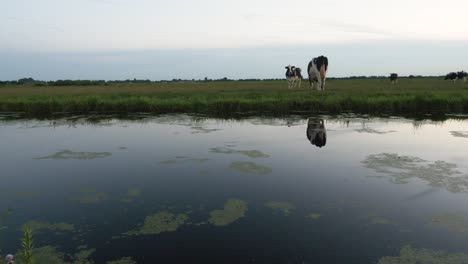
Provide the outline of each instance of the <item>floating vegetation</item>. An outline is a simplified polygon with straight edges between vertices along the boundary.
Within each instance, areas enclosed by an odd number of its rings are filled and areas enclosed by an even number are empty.
[[[65,261],[65,253],[58,251],[57,248],[50,246],[43,246],[45,247],[35,248],[32,251],[32,255],[33,263],[42,264],[42,263],[53,264],[70,264],[70,262]],[[88,259],[95,251],[95,249],[87,249],[89,250],[84,250],[77,253],[72,256],[73,264],[91,264],[94,263]],[[19,252],[16,255],[21,257],[23,253]],[[20,264],[26,264],[23,262],[18,262],[14,262]]]
[[[218,147],[216,148],[212,148],[211,147],[210,152],[214,153],[227,154],[239,154],[244,155],[250,158],[266,158],[270,157],[270,156],[258,150],[237,150],[224,147]]]
[[[453,164],[442,161],[429,162],[417,157],[405,156],[401,156],[397,154],[387,153],[380,153],[382,154],[369,155],[362,163],[368,168],[373,169],[377,172],[385,174],[391,177],[391,182],[401,184],[408,183],[409,179],[414,178],[418,178],[426,181],[432,186],[439,187],[443,187],[452,192],[468,192],[468,175],[463,175],[460,171],[456,170],[457,166]]]
[[[296,209],[295,205],[294,205],[291,203],[285,202],[281,202],[273,201],[265,204],[265,206],[276,211],[280,211],[281,212],[286,216],[288,216],[291,212],[292,210]]]
[[[257,163],[249,162],[234,162],[230,164],[229,168],[235,170],[245,173],[261,175],[265,175],[271,173],[272,169],[268,167],[256,164]]]
[[[451,214],[446,214],[434,215],[429,218],[429,226],[445,229],[454,232],[464,234],[468,233],[468,221],[467,217],[461,214],[453,213]]]
[[[167,211],[162,211],[152,215],[148,216],[145,218],[143,226],[138,229],[129,231],[123,234],[128,236],[143,235],[154,235],[159,234],[165,232],[171,232],[176,231],[179,227],[183,225],[188,221],[189,217],[185,214],[178,214],[176,215]]]
[[[450,133],[453,135],[451,136],[463,138],[468,138],[468,131],[451,131]]]
[[[79,191],[83,194],[83,196],[77,199],[79,203],[86,204],[94,204],[99,203],[103,201],[107,198],[107,194],[100,192],[98,192],[94,187],[88,186],[84,186],[86,187],[81,187]]]
[[[63,150],[48,156],[34,158],[34,159],[39,160],[45,160],[49,159],[54,160],[66,160],[70,159],[81,160],[90,160],[108,157],[112,155],[112,153],[106,152],[76,152],[69,150]]]
[[[362,129],[358,129],[354,130],[357,131],[359,133],[363,133],[380,134],[385,134],[397,132],[392,130],[390,131],[380,131],[370,128],[360,128]]]
[[[106,262],[106,264],[134,264],[138,263],[131,258],[131,257],[126,257],[122,258],[118,260],[110,261]]]
[[[389,256],[383,257],[379,259],[378,264],[457,264],[468,263],[468,255],[461,253],[449,253],[442,251],[436,251],[428,249],[416,249],[409,245],[402,247],[399,256]]]
[[[205,134],[218,131],[222,130],[220,129],[210,129],[199,126],[194,126],[190,128],[194,131],[190,132],[193,134],[197,134],[201,133]]]
[[[137,188],[130,188],[127,192],[125,196],[120,200],[123,202],[130,203],[134,201],[135,199],[141,195],[141,190]]]
[[[320,219],[322,215],[318,213],[312,213],[308,215],[307,216],[308,219],[316,220]]]
[[[183,156],[176,156],[175,159],[170,159],[161,161],[158,163],[167,165],[174,164],[188,162],[203,163],[209,161],[209,159],[207,158],[194,158]]]
[[[377,215],[373,213],[368,215],[368,219],[370,223],[370,224],[375,225],[395,225],[397,224],[393,221],[387,218]]]
[[[215,210],[210,212],[210,217],[208,220],[209,223],[216,226],[224,226],[228,225],[232,223],[240,218],[244,217],[248,209],[248,203],[242,200],[236,199],[230,199],[224,203],[224,210]]]
[[[59,222],[61,223],[54,223],[44,222],[32,220],[27,222],[23,225],[22,229],[29,227],[33,232],[44,231],[50,231],[59,233],[60,232],[73,232],[74,230],[74,225],[67,223]]]
[[[202,175],[206,176],[204,175],[209,175],[209,170],[203,169],[201,170],[200,171],[199,169],[198,174]]]

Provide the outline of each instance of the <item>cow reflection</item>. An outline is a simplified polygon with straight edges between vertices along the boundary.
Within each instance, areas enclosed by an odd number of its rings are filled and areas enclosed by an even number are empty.
[[[327,136],[325,127],[323,119],[319,119],[309,118],[308,123],[307,130],[306,132],[308,140],[314,145],[321,148],[322,147],[326,145]]]

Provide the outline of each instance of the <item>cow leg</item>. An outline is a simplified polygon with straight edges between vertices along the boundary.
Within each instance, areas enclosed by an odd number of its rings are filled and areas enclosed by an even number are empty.
[[[313,89],[313,85],[312,78],[309,73],[309,85],[310,83],[309,88],[312,89]]]
[[[325,90],[325,83],[326,79],[324,79],[323,78],[322,83],[321,89],[324,90]]]
[[[302,80],[302,79],[300,76],[298,80],[299,82],[299,90],[301,88]]]
[[[318,78],[317,83],[317,90],[321,90],[322,88],[322,82],[320,78]]]

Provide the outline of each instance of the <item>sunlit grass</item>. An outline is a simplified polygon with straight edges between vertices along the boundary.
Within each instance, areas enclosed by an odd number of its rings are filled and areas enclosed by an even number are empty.
[[[0,112],[22,112],[32,115],[49,115],[53,113],[129,113],[142,112],[159,114],[164,113],[199,113],[217,116],[228,116],[240,113],[275,115],[298,113],[334,113],[351,112],[369,114],[386,114],[407,115],[457,113],[468,113],[468,84],[449,82],[432,78],[401,79],[398,85],[391,85],[388,80],[381,79],[343,80],[329,80],[325,92],[307,90],[305,81],[301,89],[288,90],[286,81],[218,82],[192,82],[136,84],[118,84],[107,86],[91,86],[81,87],[77,86],[57,87],[7,86],[0,87]]]

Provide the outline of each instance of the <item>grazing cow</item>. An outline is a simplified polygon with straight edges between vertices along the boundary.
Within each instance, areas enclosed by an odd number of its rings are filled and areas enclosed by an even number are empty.
[[[313,89],[313,85],[316,81],[317,83],[317,90],[322,90],[322,92],[325,88],[325,84],[326,76],[328,68],[328,58],[323,56],[319,56],[319,57],[314,58],[309,62],[308,67],[308,72],[309,78],[310,88]]]
[[[448,73],[445,78],[445,80],[452,80],[453,83],[455,83],[457,78],[458,78],[458,74],[454,72],[450,72],[452,73]]]
[[[286,74],[285,74],[288,81],[288,89],[294,88],[295,87],[297,82],[299,82],[299,89],[301,86],[302,78],[301,69],[294,66],[289,65],[285,67],[286,69]]]
[[[464,71],[459,71],[461,72],[457,72],[457,75],[458,79],[463,80],[464,84],[466,82],[468,75],[468,73]]]
[[[391,73],[390,76],[390,81],[392,84],[396,84],[398,81],[398,74],[396,73]]]
[[[325,127],[323,119],[308,118],[308,124],[306,132],[307,139],[311,142],[310,143],[320,148],[326,145],[327,136]]]

